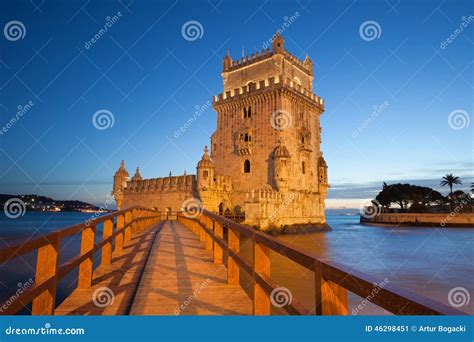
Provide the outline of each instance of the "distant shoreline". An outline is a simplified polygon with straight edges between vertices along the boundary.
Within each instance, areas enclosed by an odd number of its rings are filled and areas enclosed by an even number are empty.
[[[410,226],[436,228],[474,228],[474,213],[384,213],[373,217],[368,217],[360,216],[360,224],[367,225],[377,225],[384,226],[389,225],[394,226]]]

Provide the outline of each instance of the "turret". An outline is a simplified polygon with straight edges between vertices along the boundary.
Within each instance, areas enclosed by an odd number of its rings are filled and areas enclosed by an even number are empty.
[[[214,163],[211,159],[209,153],[208,147],[205,145],[204,153],[201,159],[198,163],[197,168],[197,181],[199,190],[207,190],[213,187],[214,171]]]
[[[303,66],[309,71],[312,76],[313,74],[313,63],[311,59],[310,59],[308,54],[306,54],[306,57],[304,61],[303,62]]]
[[[327,191],[328,185],[327,168],[327,164],[323,156],[322,151],[318,160],[318,171],[320,188],[325,188]]]
[[[223,72],[227,71],[231,66],[232,64],[232,60],[230,56],[229,51],[227,51],[226,55],[223,60]]]
[[[275,184],[279,191],[284,191],[288,188],[289,166],[290,158],[290,154],[288,150],[284,144],[280,141],[273,151],[274,171],[273,175]]]
[[[284,40],[282,36],[281,36],[279,32],[277,32],[272,42],[272,49],[274,53],[279,54],[284,54]]]
[[[113,195],[116,201],[117,205],[117,209],[121,209],[123,201],[123,193],[127,185],[127,182],[129,178],[129,175],[125,168],[125,164],[123,159],[119,168],[116,172],[114,176],[114,179],[112,195]]]
[[[143,180],[143,176],[142,178],[139,167],[138,168],[137,166],[136,171],[134,175],[131,180],[134,181],[141,181]]]

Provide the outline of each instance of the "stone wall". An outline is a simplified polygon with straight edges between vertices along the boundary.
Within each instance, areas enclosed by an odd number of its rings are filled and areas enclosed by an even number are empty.
[[[365,218],[361,216],[361,223],[377,224],[406,225],[436,227],[461,226],[474,227],[474,213],[384,213],[370,219]]]

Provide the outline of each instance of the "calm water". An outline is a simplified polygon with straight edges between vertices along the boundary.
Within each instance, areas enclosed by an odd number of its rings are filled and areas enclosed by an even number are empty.
[[[349,266],[382,280],[387,279],[391,284],[438,301],[448,304],[448,292],[455,287],[464,287],[472,294],[474,290],[473,272],[474,268],[473,248],[474,230],[466,228],[449,228],[441,229],[413,227],[376,227],[359,225],[359,216],[348,216],[331,213],[327,215],[327,221],[334,230],[327,232],[319,232],[297,235],[286,235],[279,238],[321,256]],[[9,219],[2,215],[0,219],[0,247],[6,246],[16,239],[23,239],[40,234],[45,234],[51,231],[87,220],[92,214],[72,213],[28,213],[21,218]],[[311,273],[278,255],[272,253],[272,277],[279,285],[289,288],[296,299],[309,307],[314,303],[313,292],[313,277]],[[18,258],[0,267],[0,299],[5,299],[16,291],[19,282],[24,283],[34,276],[35,262],[35,252]],[[79,252],[80,234],[63,241],[61,247],[61,263]],[[77,274],[73,273],[59,283],[59,301],[77,286],[75,281]],[[380,314],[384,312],[374,306],[367,306],[358,314]],[[357,306],[362,299],[350,294],[349,300],[352,307]],[[243,241],[242,246],[243,252],[251,258],[251,246]],[[460,309],[472,314],[474,311],[472,303]],[[101,227],[98,227],[98,240],[100,236]]]

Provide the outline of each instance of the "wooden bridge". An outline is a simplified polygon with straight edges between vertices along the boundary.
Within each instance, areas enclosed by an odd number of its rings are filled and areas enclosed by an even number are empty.
[[[271,278],[270,252],[277,253],[314,272],[314,304],[309,307],[302,306],[295,297],[281,307],[290,315],[348,315],[347,290],[395,314],[410,315],[464,315],[464,312],[396,288],[387,283],[384,287],[378,286],[379,280],[334,262],[320,259],[307,252],[254,229],[208,211],[194,212],[163,213],[141,207],[133,207],[106,215],[0,250],[0,265],[31,252],[37,251],[36,273],[34,283],[17,297],[0,305],[3,309],[2,314],[14,314],[31,304],[31,312],[35,315],[217,315],[272,315],[272,303],[282,304],[274,296],[279,287]],[[81,253],[60,265],[61,240],[81,233]],[[62,303],[56,303],[58,281],[74,271],[78,271],[77,286]],[[253,244],[253,255],[250,259],[240,252],[243,238]],[[241,272],[247,273],[252,280],[250,286],[243,285],[240,278]],[[100,255],[100,264],[94,268],[94,258]],[[101,224],[102,236],[97,233]]]

